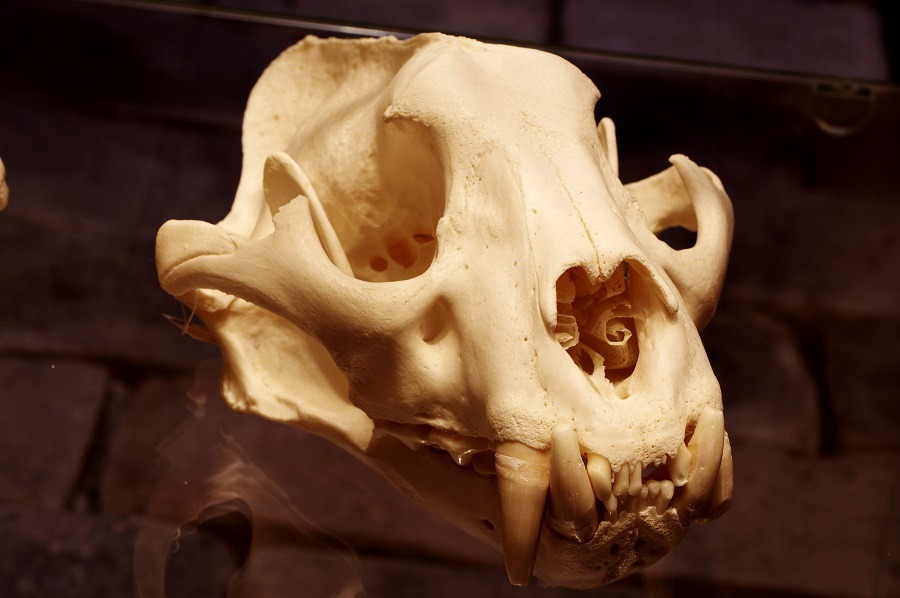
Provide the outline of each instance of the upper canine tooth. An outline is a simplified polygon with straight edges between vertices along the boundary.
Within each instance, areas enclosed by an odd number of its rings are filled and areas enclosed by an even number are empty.
[[[676,487],[682,486],[686,484],[690,473],[691,467],[692,455],[687,446],[682,442],[675,457],[667,462],[670,477]]]
[[[596,498],[602,501],[607,501],[612,494],[612,475],[610,462],[605,457],[589,452],[587,460],[587,470]]]
[[[596,501],[591,482],[583,462],[576,434],[570,425],[562,425],[553,430],[551,438],[550,490],[550,505],[547,524],[559,535],[580,542],[585,542],[593,538],[599,524],[595,503]]]
[[[630,483],[630,471],[628,463],[623,463],[615,474],[613,485],[613,493],[620,498],[626,494]]]
[[[504,561],[510,582],[515,585],[527,585],[530,581],[538,546],[542,525],[550,474],[550,454],[546,451],[540,451],[518,442],[501,442],[495,448],[495,462],[502,513]]]
[[[675,505],[679,512],[679,517],[684,521],[692,520],[708,499],[717,477],[723,457],[724,449],[724,419],[722,411],[708,406],[702,410],[688,448],[693,456],[693,466],[687,483],[676,500]]]

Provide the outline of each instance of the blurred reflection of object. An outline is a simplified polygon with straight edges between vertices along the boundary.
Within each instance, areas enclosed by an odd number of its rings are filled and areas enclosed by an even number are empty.
[[[281,596],[288,585],[316,589],[310,595],[351,597],[363,592],[359,562],[354,552],[339,539],[321,529],[301,512],[284,490],[253,462],[216,412],[207,409],[211,401],[222,400],[217,396],[218,372],[215,368],[201,368],[188,395],[193,415],[158,446],[158,452],[169,467],[152,496],[135,543],[134,566],[137,594],[143,598],[160,598],[185,595],[200,590],[227,596]],[[325,549],[333,558],[328,559],[331,571],[311,576],[310,548]],[[203,562],[204,568],[189,575],[178,574],[173,577],[180,580],[195,578],[202,587],[174,588],[166,575]],[[291,552],[272,548],[282,546],[287,541],[308,549]]]
[[[6,171],[2,160],[0,160],[0,210],[2,210],[7,206],[8,202],[9,195],[9,191],[8,187],[6,183]]]
[[[810,112],[818,127],[823,131],[834,136],[846,136],[857,132],[864,128],[871,120],[875,111],[875,95],[869,87],[848,82],[840,83],[821,83],[814,88],[810,103]]]

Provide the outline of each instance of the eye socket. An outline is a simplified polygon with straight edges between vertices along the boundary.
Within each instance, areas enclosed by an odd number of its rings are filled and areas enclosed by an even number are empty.
[[[366,162],[360,165],[360,177],[353,181],[352,196],[341,198],[341,203],[346,206],[343,244],[355,277],[372,282],[385,282],[411,279],[426,272],[434,260],[437,250],[437,224],[445,210],[445,177],[436,145],[432,139],[434,133],[418,122],[400,118],[390,120],[380,129]]]
[[[631,277],[638,274],[623,261],[606,280],[592,282],[584,268],[574,266],[562,274],[557,281],[557,322],[554,332],[556,339],[586,376],[597,382],[604,379],[613,386],[620,398],[624,398],[625,391],[621,384],[630,377],[638,361],[640,349],[638,343],[637,322],[642,317],[633,307]]]

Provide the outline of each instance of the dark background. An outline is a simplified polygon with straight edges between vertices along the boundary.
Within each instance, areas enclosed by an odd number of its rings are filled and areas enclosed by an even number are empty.
[[[723,389],[737,475],[734,506],[722,520],[692,531],[682,545],[645,573],[603,590],[603,596],[899,596],[900,332],[900,179],[900,89],[889,81],[897,74],[895,3],[829,0],[695,0],[683,3],[570,0],[334,1],[233,1],[163,5],[7,0],[0,5],[0,155],[7,167],[12,199],[0,223],[0,596],[129,596],[136,573],[144,587],[159,584],[173,526],[198,518],[201,532],[183,538],[169,561],[166,585],[171,596],[221,595],[228,577],[243,562],[247,569],[232,587],[246,595],[352,595],[358,584],[371,596],[573,595],[577,592],[508,586],[497,556],[415,507],[374,474],[329,444],[294,429],[226,411],[215,394],[216,349],[182,336],[160,314],[182,316],[179,305],[158,289],[153,261],[154,231],[169,218],[217,221],[228,211],[240,171],[240,122],[246,96],[261,71],[279,52],[309,32],[333,36],[365,33],[339,23],[406,32],[433,30],[554,47],[590,75],[603,92],[597,116],[612,116],[618,128],[623,181],[632,181],[665,168],[669,154],[682,151],[720,175],[735,204],[736,230],[730,269],[718,315],[702,336]]]

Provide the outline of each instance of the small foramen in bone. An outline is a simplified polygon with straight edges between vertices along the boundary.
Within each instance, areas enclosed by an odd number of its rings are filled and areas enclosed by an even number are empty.
[[[225,365],[221,392],[231,407],[302,428],[332,441],[380,472],[415,501],[503,553],[509,581],[588,588],[613,582],[656,561],[679,542],[692,523],[720,517],[732,501],[733,467],[719,388],[697,332],[712,318],[724,278],[733,227],[732,206],[717,176],[682,155],[671,156],[671,166],[643,181],[621,183],[614,126],[609,118],[593,119],[599,91],[575,66],[550,53],[426,33],[404,41],[391,38],[349,40],[306,38],[277,57],[253,88],[244,117],[242,175],[231,210],[220,223],[168,221],[158,233],[156,257],[160,284],[207,325],[202,337],[219,345]],[[673,226],[697,231],[695,246],[674,250],[656,235]]]

